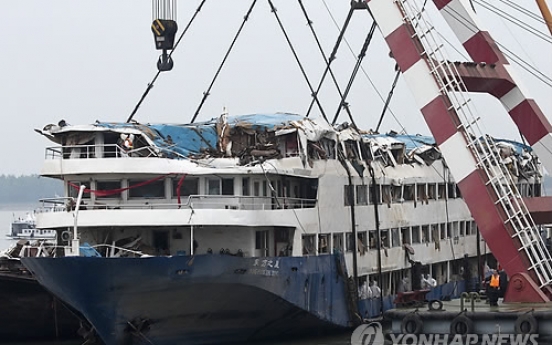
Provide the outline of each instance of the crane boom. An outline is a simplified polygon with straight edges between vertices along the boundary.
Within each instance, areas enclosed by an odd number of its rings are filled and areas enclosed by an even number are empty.
[[[434,27],[426,17],[425,8],[415,0],[367,0],[368,5],[433,135],[483,236],[494,255],[511,278],[512,282],[506,296],[507,301],[550,302],[552,277],[552,259],[508,171],[503,164],[494,144],[479,130],[479,119],[472,111],[467,93],[471,84],[478,84],[468,78],[470,73],[448,59]],[[521,102],[524,111],[531,110],[529,117],[530,125],[524,125],[519,120],[518,112],[510,110],[510,114],[525,136],[537,132],[542,135],[540,139],[532,141],[545,145],[547,140],[552,140],[550,125],[538,110],[534,101],[526,99],[508,72],[510,90],[505,92],[506,98],[503,103],[512,106],[512,98]],[[502,55],[488,49],[493,41],[486,32],[476,37],[478,44],[470,48],[472,56],[484,57],[488,54],[494,53],[493,63],[502,64],[506,72],[510,71]],[[433,0],[437,3],[456,6],[454,11],[466,14],[470,9],[464,8],[464,0]],[[552,166],[552,156],[548,152],[544,159]],[[507,76],[498,74],[499,83]],[[471,18],[475,23],[475,14],[470,12]],[[480,75],[478,80],[484,82],[484,75]],[[498,80],[490,79],[491,84]]]

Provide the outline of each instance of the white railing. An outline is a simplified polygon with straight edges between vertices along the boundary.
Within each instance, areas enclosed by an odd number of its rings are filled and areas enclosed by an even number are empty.
[[[233,196],[211,195],[194,195],[182,198],[182,202],[179,205],[176,200],[169,202],[149,199],[137,200],[133,200],[123,203],[107,199],[97,200],[93,202],[89,199],[84,199],[80,207],[80,211],[94,210],[131,210],[160,209],[164,210],[177,209],[218,209],[241,210],[265,210],[288,209],[297,209],[314,208],[317,203],[317,199],[292,198],[276,197],[278,198],[251,196]],[[38,200],[41,204],[38,212],[42,213],[53,212],[67,212],[72,211],[75,205],[75,199],[70,197],[62,197],[58,198],[49,198]]]
[[[411,25],[424,49],[423,55],[428,63],[432,73],[440,87],[440,92],[448,98],[451,103],[450,110],[455,111],[461,123],[458,130],[462,132],[468,143],[468,147],[476,158],[478,166],[487,176],[488,180],[487,185],[491,186],[498,197],[495,203],[505,214],[504,222],[509,223],[513,231],[512,236],[521,242],[521,247],[530,262],[529,270],[534,270],[538,279],[541,287],[552,283],[552,259],[522,198],[509,172],[502,163],[494,142],[484,135],[479,124],[480,118],[475,113],[471,106],[471,100],[467,94],[467,89],[460,76],[455,64],[450,62],[435,27],[429,21],[423,5],[415,0],[399,0],[397,3],[405,15],[404,20]]]
[[[104,145],[80,145],[64,146],[46,147],[45,159],[83,159],[106,158],[142,157],[158,157],[157,148],[150,146],[145,146],[129,150],[123,148],[116,144],[108,144]]]

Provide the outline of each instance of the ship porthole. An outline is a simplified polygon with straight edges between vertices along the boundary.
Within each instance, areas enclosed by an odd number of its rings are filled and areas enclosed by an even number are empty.
[[[401,332],[404,334],[418,334],[422,332],[423,328],[423,322],[420,317],[419,315],[412,313],[414,314],[409,314],[405,316],[401,324]]]
[[[515,326],[515,333],[518,334],[534,334],[538,332],[538,323],[534,316],[530,314],[524,314],[520,316],[516,319]]]

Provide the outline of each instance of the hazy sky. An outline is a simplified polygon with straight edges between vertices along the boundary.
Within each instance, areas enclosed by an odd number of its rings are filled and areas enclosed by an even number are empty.
[[[156,71],[156,63],[159,52],[155,50],[151,30],[151,2],[147,0],[25,0],[9,1],[0,1],[0,111],[2,115],[4,132],[0,137],[1,157],[0,174],[24,174],[39,173],[44,157],[45,147],[54,145],[32,130],[63,119],[72,124],[84,124],[96,121],[125,121]],[[304,114],[310,102],[310,93],[266,1],[259,0],[199,117],[203,120],[218,116],[224,107],[233,115],[261,112],[292,112]],[[174,54],[175,68],[161,76],[135,118],[140,122],[186,123],[190,121],[251,1],[241,0],[207,0],[195,23]],[[371,83],[386,97],[394,76],[394,62],[389,58],[388,49],[378,31],[363,65],[371,80],[361,73],[356,80],[349,101],[357,123],[365,129],[376,127],[383,104]],[[494,37],[511,50],[552,77],[552,45],[537,39],[499,17],[475,5]],[[296,0],[273,0],[313,84],[317,84],[324,66]],[[406,129],[410,133],[428,134],[428,130],[404,83],[400,80],[390,107],[400,124],[389,113],[384,119],[382,131]],[[354,55],[343,44],[334,66],[340,82],[344,87],[371,22],[368,13],[357,12],[347,36],[353,48]],[[498,102],[488,97],[477,97],[478,110],[483,119],[484,128],[493,135],[513,137],[517,131]],[[330,52],[338,32],[321,0],[304,0],[326,52]],[[552,117],[552,97],[551,89],[522,72],[525,83],[547,116]],[[329,79],[320,96],[327,114],[333,118],[338,104],[338,96]],[[178,6],[178,24],[183,28],[199,4],[199,0],[180,0]],[[337,21],[342,22],[348,10],[349,0],[325,0]],[[516,3],[534,12],[538,10],[533,0],[521,0]],[[445,26],[438,30],[455,42]],[[546,32],[544,25],[521,18]],[[460,58],[452,49],[448,49],[455,58]],[[437,14],[435,18],[438,25],[442,22]],[[339,119],[347,120],[344,112]]]

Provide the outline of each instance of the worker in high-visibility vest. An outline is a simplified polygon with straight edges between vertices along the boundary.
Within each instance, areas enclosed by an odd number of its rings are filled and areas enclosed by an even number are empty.
[[[498,306],[498,301],[500,289],[500,277],[497,270],[493,270],[493,271],[492,275],[488,278],[487,279],[487,297],[489,301],[490,306]]]

